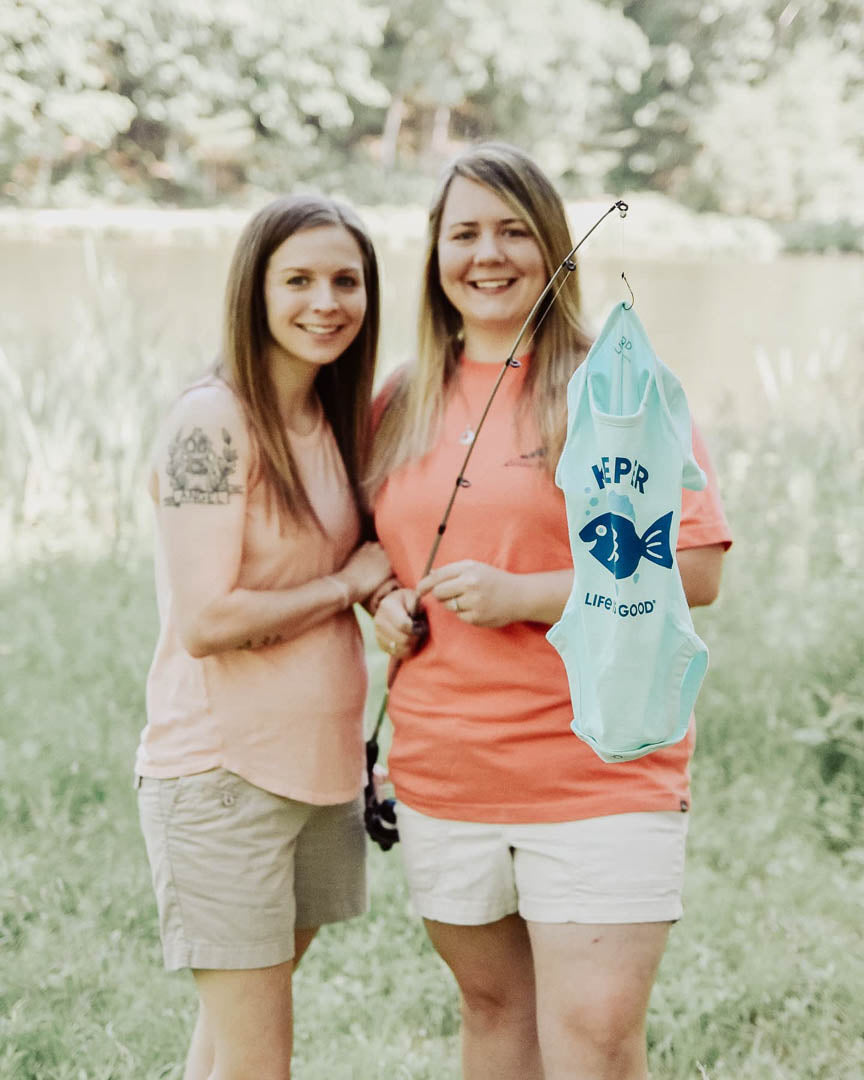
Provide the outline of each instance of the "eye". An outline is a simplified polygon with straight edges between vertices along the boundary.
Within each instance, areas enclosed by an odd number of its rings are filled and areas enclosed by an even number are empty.
[[[286,278],[285,283],[290,286],[297,287],[302,287],[310,283],[308,275],[300,274],[295,274]]]
[[[334,279],[334,284],[338,287],[348,289],[358,288],[361,283],[359,278],[349,274],[339,275]]]
[[[467,241],[472,240],[476,235],[476,231],[468,229],[463,229],[451,234],[450,239],[456,241]]]
[[[504,235],[511,238],[527,238],[531,235],[529,230],[524,226],[511,225],[506,227],[504,230]]]

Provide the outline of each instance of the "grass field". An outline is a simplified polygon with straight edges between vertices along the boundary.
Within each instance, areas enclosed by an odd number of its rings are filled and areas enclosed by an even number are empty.
[[[674,930],[651,1006],[649,1034],[653,1080],[859,1080],[864,1073],[864,948],[861,912],[864,859],[861,819],[864,778],[864,553],[861,364],[839,370],[814,369],[805,380],[774,380],[760,430],[720,426],[711,438],[736,538],[720,601],[696,623],[712,650],[712,669],[700,700],[685,919]],[[7,450],[3,526],[11,553],[0,591],[0,1080],[147,1080],[178,1078],[195,1007],[190,979],[161,971],[156,921],[131,784],[131,763],[143,717],[143,681],[155,634],[155,604],[141,538],[140,429],[122,435],[110,416],[62,408],[69,384],[6,365],[6,383],[15,377],[20,394],[0,415],[0,442]],[[457,1080],[459,1008],[453,985],[410,912],[396,854],[371,853],[372,909],[368,917],[321,934],[298,973],[297,1078],[303,1080]],[[123,408],[142,426],[155,408],[111,375]],[[69,445],[89,447],[87,455],[62,457]],[[52,475],[34,473],[34,460],[52,465]]]

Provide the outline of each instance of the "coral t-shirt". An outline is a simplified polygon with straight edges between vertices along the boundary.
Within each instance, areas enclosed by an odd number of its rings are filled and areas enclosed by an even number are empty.
[[[686,809],[689,805],[689,762],[694,741],[693,725],[682,742],[629,763],[605,764],[569,729],[573,715],[565,667],[546,637],[548,625],[521,621],[496,630],[467,624],[433,598],[425,598],[431,633],[427,647],[403,663],[391,690],[388,710],[395,730],[387,764],[399,799],[416,810],[442,818],[488,822],[535,822],[572,820],[625,812]],[[471,485],[460,489],[434,565],[471,558],[517,574],[572,569],[564,498],[545,466],[545,454],[528,411],[516,410],[528,362],[506,372],[465,474]],[[456,384],[447,401],[438,442],[426,455],[393,471],[374,503],[377,532],[402,585],[416,586],[466,452],[467,443],[501,367],[462,359]],[[732,543],[711,464],[699,432],[694,427],[694,454],[710,481],[702,492],[683,491],[678,549]]]

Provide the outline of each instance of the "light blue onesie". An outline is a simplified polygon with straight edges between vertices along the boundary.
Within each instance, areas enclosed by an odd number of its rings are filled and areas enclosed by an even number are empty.
[[[614,308],[586,359],[568,383],[568,437],[556,470],[556,483],[564,491],[575,574],[573,588],[561,618],[546,635],[565,663],[574,713],[571,729],[606,762],[630,761],[683,738],[707,667],[707,649],[694,630],[675,555],[680,519],[682,485],[695,491],[704,488],[707,479],[692,455],[690,414],[681,384],[655,355],[639,318],[622,304]]]

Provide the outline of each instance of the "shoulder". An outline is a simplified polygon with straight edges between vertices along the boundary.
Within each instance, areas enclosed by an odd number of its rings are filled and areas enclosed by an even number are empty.
[[[242,402],[230,387],[220,378],[213,376],[196,382],[179,394],[169,409],[162,426],[163,432],[175,430],[179,427],[200,426],[209,428],[227,427],[233,437],[244,441],[248,440],[248,426],[245,412]]]
[[[169,409],[158,431],[155,447],[155,465],[175,456],[184,446],[189,453],[227,455],[233,462],[239,458],[248,459],[251,449],[251,439],[242,402],[224,381],[216,377],[209,377],[190,386],[177,397]]]
[[[221,379],[214,375],[193,384],[180,393],[171,406],[167,419],[209,423],[228,422],[245,426],[245,416],[242,403],[232,389]]]
[[[402,365],[389,375],[374,395],[371,412],[371,424],[373,432],[377,429],[385,412],[407,389],[409,372],[407,365]]]

